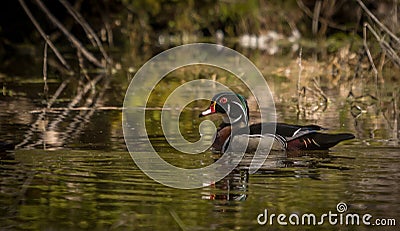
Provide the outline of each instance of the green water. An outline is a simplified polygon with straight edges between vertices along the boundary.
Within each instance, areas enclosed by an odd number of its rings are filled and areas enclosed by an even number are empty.
[[[75,76],[71,78],[54,74],[50,76],[48,96],[44,95],[42,77],[1,76],[0,82],[3,86],[3,93],[0,97],[0,129],[1,141],[14,142],[17,146],[15,151],[1,153],[0,168],[0,229],[5,230],[359,230],[397,230],[397,227],[383,227],[359,225],[330,225],[327,221],[321,226],[282,226],[277,223],[261,225],[257,223],[257,217],[267,209],[270,214],[298,214],[313,213],[318,217],[330,211],[338,214],[336,207],[339,202],[347,203],[347,213],[372,214],[371,223],[377,218],[394,218],[398,224],[400,217],[400,193],[398,183],[400,179],[399,112],[399,83],[388,81],[377,87],[372,77],[353,78],[343,75],[339,80],[328,78],[326,73],[317,76],[320,86],[313,89],[312,81],[304,80],[306,88],[305,95],[299,97],[297,93],[297,78],[295,57],[271,57],[264,54],[245,50],[245,54],[260,68],[267,80],[274,96],[278,120],[282,122],[305,124],[315,123],[331,129],[327,132],[350,132],[356,134],[356,139],[339,145],[328,152],[284,153],[273,153],[256,174],[249,174],[246,167],[252,157],[246,157],[240,165],[224,179],[204,188],[187,190],[170,188],[151,180],[136,166],[126,148],[122,132],[121,110],[124,93],[132,74],[124,69],[112,76],[92,75],[97,85],[85,88],[85,81]],[[248,97],[249,93],[242,83],[223,71],[206,67],[176,71],[154,91],[146,115],[146,128],[153,146],[166,161],[182,167],[200,167],[213,163],[219,157],[208,151],[198,155],[185,155],[174,150],[163,138],[160,119],[160,108],[168,93],[184,82],[194,79],[207,78],[216,73],[216,79]],[[203,100],[187,105],[180,115],[180,129],[184,137],[192,142],[199,139],[198,125],[203,121],[197,115],[210,103]],[[124,68],[141,66],[130,54],[125,56]],[[48,110],[43,110],[64,82],[65,88]],[[193,93],[210,98],[214,90],[199,91],[193,88]],[[258,121],[257,108],[251,110],[251,121]],[[325,103],[317,93],[319,88],[329,100]],[[222,118],[215,115],[212,119],[217,122]],[[302,76],[309,75],[306,68]],[[394,71],[387,76],[398,73]]]
[[[327,154],[306,154],[302,156],[285,158],[285,163],[275,168],[265,168],[256,174],[248,176],[245,170],[239,168],[222,181],[201,189],[187,190],[168,188],[151,180],[138,169],[127,152],[115,151],[94,151],[64,150],[54,151],[32,150],[15,152],[15,160],[1,161],[1,223],[3,229],[60,230],[181,230],[231,230],[235,229],[252,230],[260,230],[271,229],[270,225],[261,226],[257,224],[256,217],[266,209],[272,213],[301,214],[312,212],[318,215],[331,211],[336,212],[336,205],[340,202],[345,202],[352,213],[370,213],[375,218],[397,218],[400,211],[397,181],[400,175],[398,169],[400,154],[397,148],[379,148],[367,149],[363,148],[341,147]],[[333,226],[327,224],[322,227],[331,230],[341,229],[350,230],[357,227]],[[283,229],[297,230],[297,228],[276,225],[276,220],[273,229]],[[211,159],[211,155],[204,155],[204,160]],[[312,229],[309,225],[300,229]]]

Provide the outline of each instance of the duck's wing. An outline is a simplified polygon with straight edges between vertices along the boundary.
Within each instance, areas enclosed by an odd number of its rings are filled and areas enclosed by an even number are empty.
[[[334,146],[342,141],[352,139],[356,137],[352,134],[348,133],[330,134],[320,132],[327,129],[321,127],[317,125],[305,125],[307,126],[294,125],[283,123],[262,123],[258,124],[254,124],[250,126],[250,134],[257,134],[273,131],[273,126],[275,126],[276,133],[275,135],[279,136],[284,137],[287,144],[287,150],[326,150]]]
[[[269,133],[274,130],[274,126],[275,128],[275,133],[286,138],[288,138],[300,136],[305,134],[314,132],[316,131],[325,130],[325,129],[317,125],[305,125],[307,126],[294,125],[283,123],[256,123],[258,124],[254,124],[250,125],[249,130],[250,128],[250,134],[262,134]]]
[[[330,134],[322,133],[314,131],[314,132],[307,133],[299,136],[294,137],[288,141],[287,146],[288,150],[326,150],[336,145],[340,142],[346,140],[350,140],[356,137],[352,134],[348,133]]]

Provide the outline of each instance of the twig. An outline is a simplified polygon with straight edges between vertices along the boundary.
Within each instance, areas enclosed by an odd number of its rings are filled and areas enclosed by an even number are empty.
[[[112,29],[109,22],[108,17],[109,13],[108,6],[106,3],[103,7],[100,7],[100,5],[96,5],[99,10],[101,18],[104,24],[104,31],[102,28],[102,37],[104,41],[107,40],[109,45],[109,47],[113,47],[113,36]],[[102,12],[104,8],[106,12]],[[107,35],[107,39],[106,37]]]
[[[82,16],[82,15],[73,8],[70,4],[70,3],[65,0],[59,0],[60,2],[74,18],[81,26],[84,30],[88,38],[92,44],[93,46],[98,47],[103,56],[107,62],[107,64],[111,62],[100,40],[94,31]]]
[[[376,81],[378,77],[378,72],[373,60],[372,56],[369,49],[367,42],[367,27],[368,23],[364,23],[363,32],[363,42],[365,50],[367,54],[369,60],[374,72],[375,77]]]
[[[376,23],[391,37],[398,43],[400,43],[400,39],[395,35],[382,23],[378,20],[374,14],[370,11],[369,10],[364,4],[361,0],[356,0],[358,3],[363,9],[371,18]]]
[[[44,97],[47,104],[48,98],[48,93],[47,76],[47,43],[45,43],[44,52],[43,70],[43,74],[44,88]],[[43,143],[43,147],[45,151],[46,149],[46,142],[44,138]],[[43,110],[44,116],[46,115],[46,110]],[[46,128],[44,125],[44,133],[46,133]]]
[[[58,50],[52,42],[45,33],[39,24],[33,16],[31,12],[25,3],[24,0],[19,0],[19,2],[25,12],[30,19],[33,24],[43,38],[53,51],[58,59],[64,66],[68,71],[71,71],[71,68]]]
[[[327,25],[332,28],[339,29],[337,30],[347,31],[348,29],[347,27],[341,26],[326,19],[322,17],[319,17],[319,21],[326,24]],[[297,3],[300,9],[304,11],[304,12],[308,17],[313,18],[313,14],[310,9],[306,7],[302,1],[303,0],[296,0]]]
[[[48,94],[48,90],[47,77],[47,49],[48,45],[46,41],[44,48],[44,52],[43,67],[43,75],[44,87],[43,91],[44,89],[44,96],[47,103]]]
[[[395,64],[400,67],[400,58],[397,54],[395,50],[382,38],[384,37],[379,36],[375,30],[367,23],[364,23],[364,27],[367,27],[371,33],[372,33],[379,43],[382,49],[387,51],[390,57],[394,63]]]
[[[313,18],[312,25],[312,31],[313,35],[317,35],[318,29],[318,25],[320,13],[322,2],[321,0],[318,0],[315,5],[314,8]]]
[[[175,221],[181,229],[182,230],[184,230],[182,231],[188,230],[181,219],[179,217],[174,210],[170,209],[168,209],[168,210],[170,214],[174,219]]]
[[[77,54],[79,66],[81,70],[80,72],[84,75],[87,81],[90,82],[91,80],[88,74],[88,72],[84,65],[82,56],[80,51],[78,50],[77,49]]]
[[[66,8],[68,12],[79,24],[85,32],[87,37],[91,43],[94,47],[99,47],[98,45],[102,43],[97,43],[95,37],[97,37],[97,36],[89,25],[81,15],[72,7],[70,3],[64,0],[59,0],[60,3]]]
[[[398,111],[397,99],[397,95],[396,91],[397,90],[393,91],[393,107],[394,121],[393,128],[394,126],[393,132],[394,130],[394,137],[392,137],[396,140],[398,140],[400,131],[398,122],[398,118],[397,116],[398,114],[397,109]]]
[[[393,30],[397,29],[398,23],[398,0],[394,0],[393,3],[393,10],[394,12],[392,16],[392,30]]]
[[[380,83],[384,84],[382,83],[384,83],[384,79],[382,74],[383,70],[383,66],[385,65],[385,60],[387,51],[385,50],[383,50],[381,54],[380,60],[378,68],[379,73],[378,76],[379,74]]]
[[[300,92],[301,80],[302,70],[303,72],[304,67],[302,65],[302,46],[299,51],[298,63],[299,69],[298,79],[297,84],[297,88],[298,92]]]
[[[104,65],[100,63],[100,61],[95,58],[80,42],[80,41],[73,36],[68,30],[68,29],[63,26],[59,21],[47,8],[43,3],[41,0],[35,0],[36,3],[39,7],[46,15],[50,20],[53,23],[58,27],[71,42],[77,49],[79,49],[82,53],[88,60],[94,64],[99,67],[104,68]]]
[[[303,69],[302,62],[302,46],[299,51],[298,63],[299,69],[298,79],[297,83],[298,99],[297,105],[298,113],[300,113],[301,109],[300,107],[301,103],[301,77]]]
[[[71,78],[68,79],[62,82],[55,92],[52,97],[48,102],[47,105],[47,109],[51,108],[56,99],[57,99],[62,92],[65,88],[71,79]]]
[[[112,29],[109,22],[107,20],[105,23],[104,21],[106,32],[107,30],[107,40],[109,44],[110,47],[113,47],[114,45],[113,38],[113,34]]]
[[[100,106],[96,105],[96,110],[101,111],[115,110],[119,110],[119,111],[124,109],[123,107],[109,106]],[[47,112],[55,113],[59,113],[67,109],[68,108],[62,107],[57,107],[59,108],[53,107],[49,109],[47,109]],[[78,107],[70,108],[70,111],[86,111],[91,110],[94,108],[83,106]],[[36,109],[38,110],[33,110],[29,111],[29,113],[34,114],[38,114],[42,112],[44,110]],[[143,110],[147,110],[149,111],[154,110],[159,110],[164,109],[164,108],[158,109],[160,108],[153,109],[155,108],[147,108]],[[174,108],[165,108],[169,111],[174,110]]]

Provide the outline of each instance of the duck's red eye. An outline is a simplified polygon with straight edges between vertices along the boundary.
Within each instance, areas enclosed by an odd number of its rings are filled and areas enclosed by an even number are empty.
[[[226,97],[223,97],[218,101],[223,104],[227,103],[227,101],[228,101]]]

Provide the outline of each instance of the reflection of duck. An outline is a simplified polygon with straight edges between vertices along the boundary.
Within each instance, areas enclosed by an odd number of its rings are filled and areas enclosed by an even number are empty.
[[[200,114],[201,117],[216,113],[220,113],[224,115],[224,121],[219,127],[212,146],[213,152],[224,152],[229,148],[233,148],[233,152],[236,148],[238,143],[242,145],[241,141],[236,137],[245,137],[245,143],[242,144],[247,146],[246,152],[251,152],[256,150],[259,143],[263,143],[264,138],[274,138],[272,149],[289,150],[326,150],[345,140],[353,139],[354,135],[349,133],[329,134],[320,132],[323,128],[316,125],[310,125],[304,126],[281,123],[259,123],[248,126],[249,116],[249,112],[246,99],[241,95],[230,92],[223,92],[213,96],[209,109]],[[276,129],[274,134],[274,126]],[[268,141],[272,139],[264,139]],[[233,143],[230,147],[229,143]]]
[[[243,201],[247,199],[247,186],[249,177],[249,173],[247,169],[236,168],[225,177],[221,180],[210,186],[211,191],[206,191],[202,197],[202,199],[212,200],[225,201]]]

